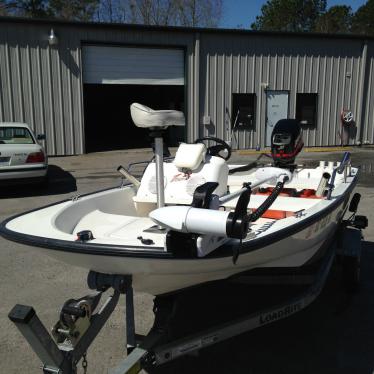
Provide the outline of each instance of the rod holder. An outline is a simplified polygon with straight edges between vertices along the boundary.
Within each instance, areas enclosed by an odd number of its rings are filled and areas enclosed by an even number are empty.
[[[331,177],[329,173],[325,172],[324,172],[317,188],[315,195],[318,197],[323,197],[325,191],[328,184],[328,182],[330,178]]]
[[[344,152],[342,160],[339,166],[334,169],[332,175],[331,180],[328,186],[329,186],[328,192],[327,195],[327,200],[330,200],[332,195],[332,191],[334,190],[335,186],[335,181],[336,175],[337,173],[342,174],[349,163],[350,161],[350,153],[348,152]]]
[[[140,186],[141,182],[136,178],[127,170],[121,165],[119,166],[118,166],[117,170],[121,175],[132,183],[136,189],[137,190]]]

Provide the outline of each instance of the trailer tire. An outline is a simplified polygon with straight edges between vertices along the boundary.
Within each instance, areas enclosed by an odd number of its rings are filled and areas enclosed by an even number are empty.
[[[344,285],[347,291],[353,293],[358,292],[360,283],[360,257],[346,256],[342,258],[342,272]]]

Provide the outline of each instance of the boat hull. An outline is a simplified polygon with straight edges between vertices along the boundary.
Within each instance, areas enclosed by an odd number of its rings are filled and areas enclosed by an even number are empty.
[[[257,243],[261,247],[248,251],[248,245],[243,244],[244,253],[240,255],[235,265],[233,264],[231,253],[226,257],[184,258],[179,259],[160,255],[158,258],[149,258],[139,257],[123,254],[123,256],[105,255],[105,250],[98,254],[62,250],[39,247],[35,249],[60,261],[76,266],[103,273],[118,274],[132,274],[134,289],[139,292],[143,292],[155,295],[167,293],[193,286],[202,283],[227,278],[235,274],[258,268],[283,267],[301,267],[314,257],[321,247],[334,235],[344,211],[346,205],[343,200],[337,207],[304,228],[282,239],[276,240],[269,245]]]
[[[345,212],[350,195],[357,181],[357,175],[331,200],[324,200],[324,207],[299,217],[293,217],[292,223],[279,230],[265,235],[261,234],[243,241],[240,250],[240,255],[235,265],[232,260],[233,250],[240,245],[238,240],[232,241],[203,258],[177,257],[172,252],[157,248],[150,250],[141,250],[137,247],[76,242],[72,239],[68,240],[37,236],[15,231],[14,227],[18,217],[13,217],[2,223],[0,231],[3,236],[11,240],[35,247],[35,249],[56,259],[72,265],[103,273],[132,275],[134,289],[139,292],[143,292],[155,295],[173,292],[203,283],[227,278],[239,273],[245,272],[253,269],[270,268],[299,268],[309,263],[323,246],[331,240],[339,226]],[[101,196],[98,192],[87,198],[99,201]],[[108,190],[108,194],[117,193],[115,189]],[[88,204],[83,200],[83,207]],[[47,209],[35,210],[41,212]]]
[[[98,255],[90,255],[91,259],[87,259],[87,254],[58,251],[52,251],[42,248],[37,248],[42,252],[58,260],[77,267],[87,268],[87,262],[90,262],[90,270],[111,274],[132,274],[133,287],[138,292],[143,292],[155,295],[169,293],[203,283],[227,278],[236,274],[253,269],[277,267],[298,268],[309,262],[332,236],[335,232],[336,224],[332,223],[319,234],[319,238],[307,238],[308,229],[302,231],[293,237],[281,240],[273,244],[245,254],[240,255],[235,266],[232,261],[232,257],[201,259],[150,259],[146,262],[143,258],[129,257],[117,258],[112,256]]]

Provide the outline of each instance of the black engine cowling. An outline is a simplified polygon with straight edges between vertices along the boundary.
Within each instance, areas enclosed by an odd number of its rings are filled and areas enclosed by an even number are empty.
[[[301,128],[298,120],[292,119],[282,119],[277,122],[272,132],[271,141],[271,151],[272,157],[274,161],[275,166],[280,167],[286,167],[293,164],[296,157],[303,147],[304,143],[303,142]]]

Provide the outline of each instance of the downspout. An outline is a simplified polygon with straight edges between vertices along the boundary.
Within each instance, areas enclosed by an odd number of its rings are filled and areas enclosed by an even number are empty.
[[[361,58],[360,71],[359,92],[359,96],[357,106],[357,113],[356,120],[359,127],[359,132],[356,136],[356,142],[360,142],[360,146],[363,144],[363,140],[365,123],[364,122],[365,120],[366,102],[365,98],[367,97],[368,83],[366,77],[367,53],[368,44],[366,38],[363,43]]]
[[[199,99],[200,85],[200,33],[195,33],[194,64],[194,89],[193,106],[193,110],[194,114],[193,119],[192,139],[192,141],[199,137],[200,137],[200,103]]]

